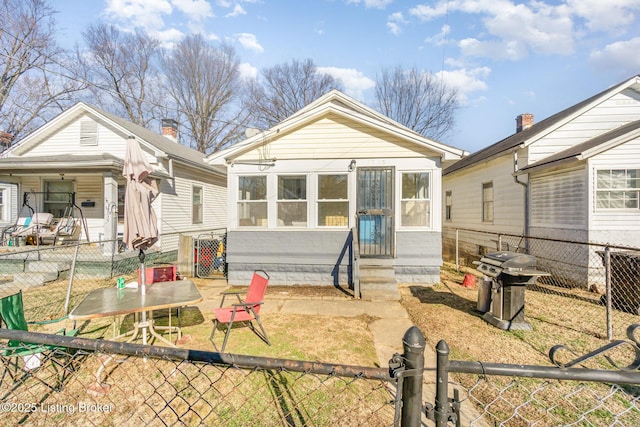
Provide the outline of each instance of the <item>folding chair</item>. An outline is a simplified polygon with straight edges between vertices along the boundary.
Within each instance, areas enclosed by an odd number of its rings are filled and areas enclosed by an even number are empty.
[[[233,291],[223,292],[220,308],[214,309],[215,318],[212,331],[209,339],[217,352],[218,348],[213,339],[218,324],[227,324],[227,328],[221,351],[223,353],[228,341],[234,322],[247,322],[251,330],[268,345],[271,345],[266,333],[260,321],[259,314],[269,280],[269,275],[265,272],[261,270],[256,270],[253,275],[250,285],[246,291]],[[224,307],[225,296],[235,295],[239,302],[229,307]],[[259,332],[253,325],[254,319],[262,332]],[[244,301],[240,296],[246,294]]]
[[[62,349],[66,351],[66,348],[54,346],[10,340],[8,343],[8,347],[0,348],[0,357],[14,364],[16,373],[12,373],[9,369],[5,369],[0,380],[0,384],[6,373],[16,382],[21,382],[27,377],[33,377],[52,390],[59,391],[64,380],[64,371],[61,379],[58,370],[59,362],[55,361],[56,351]],[[24,314],[22,291],[17,293],[0,299],[0,316],[7,329],[24,331],[28,331],[28,327]],[[37,376],[32,375],[32,371],[36,369],[40,366],[40,355],[44,355],[46,360],[51,360],[56,373],[57,385],[51,385]],[[54,333],[58,335],[73,336],[77,335],[77,329],[70,330],[62,329]],[[24,362],[24,366],[20,369],[19,362],[22,358]],[[24,374],[19,380],[18,376],[19,371]],[[64,366],[61,366],[65,372]]]

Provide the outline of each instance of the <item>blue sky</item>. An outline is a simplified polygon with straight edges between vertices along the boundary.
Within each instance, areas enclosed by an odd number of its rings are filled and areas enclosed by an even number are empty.
[[[92,22],[101,21],[114,24],[124,30],[140,27],[157,37],[169,48],[186,35],[199,32],[216,44],[223,41],[233,45],[241,59],[243,74],[252,79],[260,69],[296,59],[311,58],[320,69],[342,79],[347,94],[373,106],[374,79],[383,67],[414,67],[437,74],[458,90],[462,107],[458,113],[455,131],[441,142],[473,152],[510,135],[515,131],[515,117],[522,113],[532,113],[538,121],[640,72],[640,0],[450,0],[420,1],[392,0],[102,0],[53,0],[62,45],[68,47],[81,40],[81,32]]]

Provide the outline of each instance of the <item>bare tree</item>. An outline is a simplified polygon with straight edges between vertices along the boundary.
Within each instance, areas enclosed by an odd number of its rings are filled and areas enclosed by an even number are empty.
[[[43,0],[0,0],[0,15],[3,21],[0,31],[0,128],[12,135],[14,140],[39,126],[51,117],[70,105],[73,94],[85,87],[82,82],[70,77],[74,74],[68,70],[67,54],[55,42],[55,23],[51,6]]]
[[[158,65],[161,56],[160,41],[137,29],[134,33],[124,33],[112,25],[100,23],[90,25],[82,34],[88,50],[83,63],[87,78],[91,81],[96,103],[107,110],[123,115],[131,121],[145,127],[149,126],[152,121],[160,119],[165,101],[162,95]]]
[[[191,145],[201,152],[208,154],[215,152],[237,140],[239,133],[246,127],[247,113],[237,103],[242,89],[239,71],[239,60],[232,46],[224,45],[217,48],[209,44],[199,35],[192,35],[180,42],[164,59],[164,69],[170,93],[182,117],[183,135],[190,139]]]
[[[455,113],[458,108],[457,94],[456,90],[450,88],[433,74],[419,71],[416,67],[406,70],[398,66],[392,69],[383,69],[381,73],[376,80],[376,107],[380,112],[415,131],[423,135],[436,140],[440,139],[453,129],[455,122]]]
[[[250,82],[245,101],[245,107],[253,113],[253,125],[262,128],[267,128],[275,125],[326,93],[333,89],[341,90],[342,86],[339,80],[330,75],[318,72],[317,68],[311,58],[301,62],[294,60],[290,63],[281,64],[262,70],[262,80]]]

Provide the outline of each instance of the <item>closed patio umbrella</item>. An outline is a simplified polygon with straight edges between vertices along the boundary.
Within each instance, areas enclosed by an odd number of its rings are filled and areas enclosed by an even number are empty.
[[[157,219],[152,204],[158,193],[157,184],[148,175],[153,171],[138,142],[133,136],[128,138],[124,161],[123,174],[127,181],[125,194],[124,213],[124,241],[129,249],[138,249],[141,265],[141,284],[143,295],[145,291],[144,251],[158,241]]]

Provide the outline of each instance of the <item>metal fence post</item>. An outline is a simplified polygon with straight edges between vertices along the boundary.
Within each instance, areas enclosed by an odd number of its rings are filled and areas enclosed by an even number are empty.
[[[604,253],[605,279],[606,291],[606,313],[607,335],[607,340],[612,341],[613,337],[612,314],[612,293],[611,260],[610,256],[611,251],[609,246],[606,246]]]
[[[459,271],[459,231],[460,230],[456,229],[455,234],[455,255],[456,271]]]
[[[404,379],[402,390],[402,399],[403,403],[402,410],[401,427],[416,427],[421,425],[422,403],[422,393],[424,362],[424,351],[426,346],[426,342],[423,334],[415,325],[408,329],[403,338],[405,369],[408,371],[415,371]]]
[[[450,350],[447,343],[443,340],[440,340],[436,347],[436,355],[437,359],[436,372],[437,378],[435,404],[435,417],[436,427],[446,427],[449,419],[448,396],[448,366]]]

